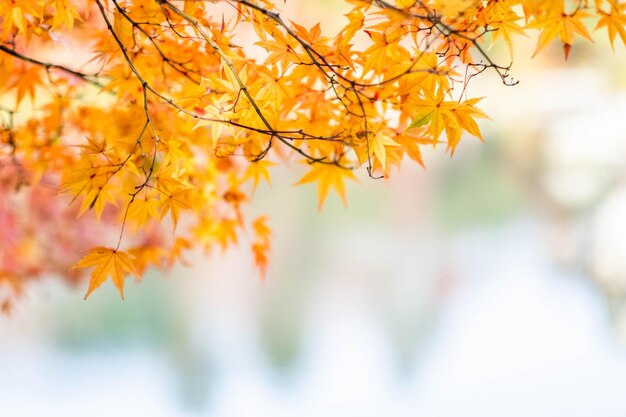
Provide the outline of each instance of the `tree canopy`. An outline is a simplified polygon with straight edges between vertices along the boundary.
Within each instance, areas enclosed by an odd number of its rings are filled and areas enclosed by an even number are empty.
[[[320,209],[331,191],[346,201],[346,181],[355,180],[355,170],[363,170],[373,178],[388,177],[404,163],[423,164],[420,148],[437,146],[452,155],[464,136],[483,139],[477,120],[488,117],[480,108],[481,96],[473,96],[468,88],[473,78],[487,72],[495,73],[506,85],[516,85],[510,74],[512,59],[499,63],[489,51],[499,42],[512,53],[517,36],[538,32],[535,56],[553,42],[561,44],[566,60],[578,41],[592,41],[591,31],[605,32],[612,46],[618,36],[626,44],[626,5],[616,0],[344,0],[352,6],[340,31],[326,34],[319,23],[309,28],[281,16],[280,3],[268,0],[0,0],[0,122],[0,286],[6,310],[28,281],[48,273],[76,282],[90,271],[90,279],[85,298],[110,277],[122,296],[126,276],[141,277],[148,267],[166,268],[179,261],[184,252],[197,247],[207,251],[239,244],[249,245],[261,277],[265,273],[271,247],[271,234],[267,217],[249,218],[244,211],[260,181],[269,182],[273,165],[305,163],[308,170],[296,184],[316,184]]]

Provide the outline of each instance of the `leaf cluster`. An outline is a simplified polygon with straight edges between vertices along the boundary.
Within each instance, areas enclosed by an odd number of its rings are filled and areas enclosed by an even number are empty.
[[[612,46],[617,36],[626,44],[626,6],[615,0],[574,1],[556,0],[346,0],[352,7],[338,33],[325,33],[319,23],[309,28],[283,17],[277,4],[268,0],[35,0],[0,0],[0,71],[2,131],[0,146],[0,191],[14,200],[17,194],[50,188],[49,205],[66,207],[66,213],[106,226],[99,237],[69,221],[57,225],[86,235],[83,259],[62,273],[68,277],[93,267],[87,296],[110,276],[122,295],[126,274],[141,276],[148,266],[166,268],[179,261],[189,249],[221,250],[245,240],[262,275],[267,267],[271,241],[266,218],[249,219],[244,210],[260,181],[270,182],[272,167],[279,163],[304,163],[308,170],[295,184],[317,184],[320,209],[332,190],[346,202],[346,180],[356,180],[355,170],[364,169],[371,178],[387,178],[405,162],[423,164],[421,148],[443,146],[452,156],[464,137],[483,139],[478,121],[488,117],[479,107],[481,98],[470,96],[467,84],[485,71],[494,71],[506,85],[517,83],[510,76],[512,62],[496,63],[488,49],[499,40],[512,52],[516,37],[536,30],[539,36],[535,55],[555,40],[563,45],[566,59],[578,38],[591,40],[590,24],[607,33]],[[27,233],[18,229],[16,237],[1,235],[0,247],[38,246],[46,226],[44,218]],[[0,258],[0,275],[13,284],[29,274],[29,268],[15,264],[13,256]],[[84,60],[64,59],[69,45],[80,50]],[[17,214],[13,204],[0,207],[0,217]],[[245,38],[253,35],[255,45],[246,45]]]

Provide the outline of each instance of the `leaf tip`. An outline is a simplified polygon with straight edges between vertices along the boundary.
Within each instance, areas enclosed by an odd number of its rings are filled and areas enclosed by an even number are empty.
[[[564,50],[565,60],[567,61],[569,57],[572,45],[568,43],[564,43],[563,46]]]

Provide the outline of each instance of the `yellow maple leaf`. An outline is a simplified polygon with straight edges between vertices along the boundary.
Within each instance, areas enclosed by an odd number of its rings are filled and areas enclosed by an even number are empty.
[[[399,28],[393,31],[389,31],[381,32],[369,30],[364,31],[370,38],[373,43],[370,47],[363,52],[364,61],[363,66],[363,73],[367,74],[370,70],[374,70],[378,73],[382,73],[386,67],[395,62],[400,62],[409,59],[409,54],[405,48],[398,43],[406,33],[406,28]]]
[[[547,13],[543,16],[537,18],[528,24],[527,28],[541,29],[541,31],[536,49],[532,56],[533,58],[554,39],[558,36],[563,44],[565,53],[565,58],[567,59],[576,34],[581,36],[592,42],[592,39],[582,20],[591,15],[583,10],[578,9],[571,13],[566,13],[564,9],[564,2],[561,0],[552,0]]]
[[[513,12],[511,12],[499,18],[501,19],[490,24],[496,29],[493,33],[490,48],[494,45],[498,38],[502,38],[506,44],[509,51],[513,52],[513,46],[512,35],[525,35],[522,27],[517,23],[521,18]]]
[[[473,98],[460,103],[455,109],[451,110],[454,115],[458,126],[471,135],[476,137],[482,141],[485,141],[481,133],[476,119],[481,118],[490,119],[488,115],[475,106],[482,98]],[[454,152],[454,146],[450,142],[447,146],[452,147],[451,151]]]
[[[98,165],[97,161],[93,155],[85,153],[71,169],[66,174],[67,179],[62,186],[63,191],[73,195],[72,203],[80,196],[83,197],[80,208],[76,216],[79,217],[90,209],[94,208],[99,221],[101,219],[105,205],[110,204],[117,207],[117,201],[116,197],[112,191],[109,181],[115,170],[115,166]]]
[[[3,18],[2,27],[3,28],[2,33],[3,38],[6,38],[15,26],[18,30],[20,34],[28,35],[29,23],[29,16],[39,18],[41,14],[35,7],[36,2],[34,2],[27,0],[13,0],[0,3],[0,10],[2,13]]]
[[[626,4],[619,4],[616,2],[611,2],[611,9],[608,13],[598,9],[598,12],[600,17],[594,30],[597,30],[606,26],[611,46],[613,49],[616,35],[619,35],[625,46],[626,44],[626,16],[624,13],[626,10]]]
[[[390,135],[390,132],[386,132],[385,130],[381,130],[372,135],[369,138],[369,147],[371,151],[371,155],[376,157],[384,170],[386,166],[387,159],[387,155],[386,148],[392,146],[399,146],[397,142],[394,141]]]
[[[403,149],[407,156],[419,164],[423,168],[425,168],[420,150],[419,145],[432,144],[432,139],[428,137],[425,133],[424,128],[417,131],[411,131],[412,135],[406,135],[402,134],[394,137],[394,141],[401,145]],[[423,136],[417,136],[418,133]]]
[[[418,127],[427,126],[427,131],[432,137],[435,142],[440,136],[444,129],[457,128],[458,126],[453,110],[459,106],[459,103],[455,101],[446,101],[444,92],[440,87],[435,94],[425,90],[422,97],[412,98],[407,102],[409,110],[416,112],[413,120],[406,129],[407,131]]]
[[[342,50],[346,45],[348,45],[358,31],[363,27],[364,23],[364,17],[363,13],[359,10],[353,10],[353,11],[345,15],[349,20],[350,23],[345,26],[342,30],[340,36],[336,37]]]
[[[260,216],[253,222],[252,226],[257,239],[265,244],[269,244],[271,234],[271,230],[267,224],[268,219],[267,216]]]
[[[167,186],[160,184],[158,189],[161,194],[161,218],[163,218],[169,211],[171,216],[173,228],[175,231],[181,211],[192,208],[192,206],[189,202],[193,189],[181,185],[175,186]]]
[[[120,42],[126,47],[131,47],[134,43],[133,31],[133,27],[130,21],[117,9],[115,9],[114,14],[114,20],[113,27],[116,34]]]
[[[27,93],[33,102],[34,102],[36,94],[36,88],[42,84],[42,79],[41,77],[42,73],[41,68],[34,66],[27,69],[25,67],[18,76],[12,82],[9,87],[16,89],[16,105],[19,105],[22,101]]]
[[[318,210],[321,210],[331,188],[341,197],[344,205],[347,205],[345,190],[345,179],[357,180],[352,170],[335,165],[317,163],[312,165],[312,169],[301,178],[295,185],[309,183],[318,181]]]
[[[124,284],[125,272],[131,273],[137,275],[133,261],[134,257],[128,253],[111,248],[105,247],[94,247],[83,258],[72,267],[72,269],[94,267],[91,273],[89,287],[84,297],[84,300],[110,276],[121,295],[124,300]]]
[[[145,225],[153,220],[157,220],[161,219],[160,212],[161,203],[154,193],[149,194],[146,190],[141,197],[136,198],[131,202],[126,215],[126,220],[130,222],[134,226],[135,232],[139,231]]]
[[[152,265],[157,267],[161,265],[166,253],[165,248],[155,245],[146,245],[132,248],[128,250],[129,254],[134,257],[133,262],[138,278],[142,278],[141,277],[149,266]]]
[[[272,162],[264,160],[258,160],[260,161],[251,162],[244,174],[242,178],[242,182],[253,180],[253,191],[256,189],[261,179],[264,179],[268,185],[271,185],[271,181],[270,176],[269,167],[275,166],[276,164]]]
[[[66,0],[56,0],[55,4],[56,8],[53,19],[52,29],[57,30],[64,25],[67,29],[71,30],[73,29],[75,20],[82,20],[77,10],[75,5]]]

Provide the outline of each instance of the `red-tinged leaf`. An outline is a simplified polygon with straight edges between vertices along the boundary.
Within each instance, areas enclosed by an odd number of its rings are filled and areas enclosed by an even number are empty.
[[[565,60],[567,60],[569,56],[571,50],[571,46],[573,45],[566,43],[563,44]]]
[[[254,256],[254,260],[255,264],[260,272],[261,280],[264,281],[266,277],[266,271],[268,264],[268,258],[269,246],[258,243],[252,244],[252,251]]]

